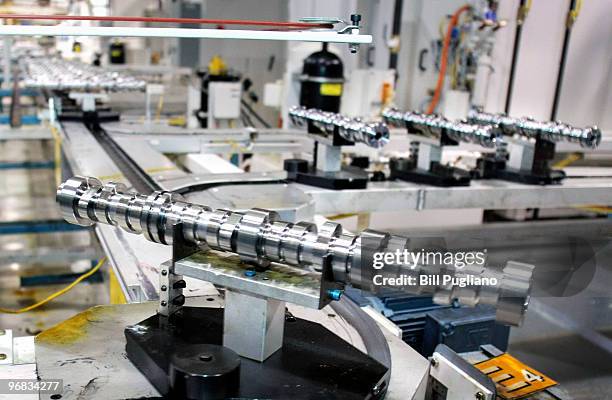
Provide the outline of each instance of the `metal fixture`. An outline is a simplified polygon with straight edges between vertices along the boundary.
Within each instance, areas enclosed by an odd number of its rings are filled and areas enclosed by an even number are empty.
[[[376,122],[364,122],[357,118],[350,118],[337,113],[327,112],[316,109],[309,109],[304,107],[294,106],[289,111],[289,115],[293,124],[298,127],[302,128],[311,123],[325,134],[332,135],[336,132],[344,139],[351,142],[362,143],[374,148],[380,148],[387,144],[390,136],[388,127],[384,123]]]
[[[556,142],[564,141],[579,144],[584,148],[594,149],[601,143],[601,131],[595,126],[584,128],[579,128],[560,122],[553,122],[537,121],[531,118],[517,118],[502,114],[494,114],[475,109],[470,111],[468,117],[469,121],[485,126],[492,126],[499,127],[503,134],[514,137],[508,140],[508,156],[485,154],[478,160],[476,172],[480,177],[487,178],[503,179],[531,184],[547,184],[558,183],[566,177],[564,171],[552,169],[549,164],[554,159]]]
[[[502,114],[487,113],[480,110],[471,110],[468,116],[470,122],[486,126],[498,126],[506,136],[517,135],[532,138],[540,137],[553,142],[558,142],[563,141],[577,143],[586,148],[596,148],[600,144],[602,134],[600,129],[596,126],[580,128],[558,121],[538,121],[532,118],[517,118]]]
[[[308,185],[337,190],[342,189],[366,189],[369,178],[369,172],[359,167],[342,165],[342,146],[350,146],[356,143],[363,143],[374,148],[382,148],[389,140],[389,131],[385,123],[375,122],[364,122],[356,118],[349,118],[337,113],[310,108],[296,106],[289,109],[289,117],[294,125],[300,128],[307,128],[308,136],[315,141],[313,163],[309,166],[308,161],[300,159],[285,160],[284,168],[288,173],[288,179]],[[333,105],[328,101],[327,105]]]
[[[117,226],[131,233],[142,234],[150,241],[168,245],[173,244],[173,238],[179,235],[188,243],[203,245],[215,250],[236,253],[243,262],[266,267],[275,262],[306,269],[331,271],[331,281],[373,291],[377,289],[372,278],[376,273],[391,277],[410,274],[420,282],[420,275],[435,273],[436,269],[430,266],[421,266],[417,268],[391,267],[378,271],[373,268],[367,255],[376,251],[402,251],[407,248],[408,239],[382,232],[367,230],[358,235],[343,232],[342,225],[327,221],[321,228],[309,222],[292,223],[279,221],[275,212],[255,208],[244,213],[192,204],[182,201],[181,196],[166,192],[157,191],[148,196],[128,191],[124,185],[115,183],[103,184],[95,178],[74,177],[61,184],[57,192],[57,200],[63,217],[69,222],[80,225],[99,223]],[[496,306],[498,320],[511,324],[519,324],[528,304],[532,267],[524,264],[509,262],[503,271],[483,267],[474,270],[439,268],[437,273],[452,274],[458,277],[475,276],[496,278],[499,286],[475,286],[461,287],[435,282],[431,284],[405,287],[418,293],[432,293],[436,301],[447,303],[457,299],[467,305],[488,304]],[[340,291],[328,293],[329,300],[340,299]]]
[[[428,141],[415,141],[411,143],[411,156],[407,158],[391,158],[389,165],[391,179],[396,179],[439,186],[466,186],[470,184],[471,175],[468,171],[449,165],[442,164],[442,146],[457,145],[461,141],[474,143],[487,147],[494,147],[502,141],[502,132],[495,127],[485,127],[467,123],[463,121],[453,122],[441,116],[433,114],[424,114],[417,112],[403,112],[394,108],[383,110],[382,114],[384,121],[393,126],[406,128],[409,133],[436,139],[437,143],[432,143]]]

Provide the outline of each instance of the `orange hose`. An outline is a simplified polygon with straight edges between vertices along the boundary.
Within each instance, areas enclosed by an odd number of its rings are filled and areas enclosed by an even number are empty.
[[[440,64],[440,68],[435,91],[426,113],[430,114],[434,112],[439,102],[445,78],[448,59],[448,53],[453,29],[457,25],[460,15],[464,12],[469,10],[471,6],[465,5],[458,9],[452,16],[450,20],[444,40]]]

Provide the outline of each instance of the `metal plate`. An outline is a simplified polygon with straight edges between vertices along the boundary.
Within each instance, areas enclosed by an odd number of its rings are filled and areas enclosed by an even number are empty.
[[[262,208],[275,211],[279,213],[281,220],[288,221],[312,220],[314,216],[314,203],[311,197],[291,185],[285,184],[246,184],[215,187],[202,192],[197,192],[185,195],[188,202],[207,205],[213,208],[220,208],[238,211],[244,211],[254,208]]]
[[[79,398],[101,398],[110,400],[151,396],[158,396],[157,391],[152,386],[125,356],[125,341],[123,331],[125,327],[139,322],[154,314],[157,304],[153,302],[149,303],[94,307],[37,336],[36,341],[36,357],[40,379],[63,379],[66,390],[61,400],[73,400]],[[390,385],[386,399],[393,400],[422,399],[429,363],[399,338],[382,329],[390,346],[393,366]],[[294,316],[316,322],[321,324],[355,347],[363,351],[363,343],[354,329],[328,307],[321,310],[314,310],[288,305],[289,309]],[[199,299],[187,299],[187,305],[197,305],[211,307],[219,307],[224,303],[219,296],[209,296]]]
[[[242,263],[237,255],[210,251],[206,253],[196,253],[184,259],[175,262],[175,273],[189,277],[195,278],[228,288],[255,294],[265,297],[316,309],[320,308],[321,274],[274,263],[265,271],[256,273],[252,276],[246,276],[245,271],[250,270],[252,266]]]

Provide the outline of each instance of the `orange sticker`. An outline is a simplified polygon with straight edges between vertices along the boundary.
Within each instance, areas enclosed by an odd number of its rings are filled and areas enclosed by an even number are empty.
[[[475,364],[475,367],[495,382],[498,396],[504,399],[519,399],[543,390],[558,383],[540,372],[528,366],[506,353],[499,356]]]

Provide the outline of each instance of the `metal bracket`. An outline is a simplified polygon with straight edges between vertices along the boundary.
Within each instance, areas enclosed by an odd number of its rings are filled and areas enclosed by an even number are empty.
[[[476,368],[444,344],[440,344],[436,348],[434,353],[431,358],[430,378],[427,389],[426,400],[440,399],[455,400],[475,399],[480,400],[494,400],[496,397],[496,390],[495,385],[492,380],[487,377]]]
[[[160,268],[160,291],[158,308],[157,313],[168,318],[181,309],[185,302],[185,297],[181,290],[187,286],[182,275],[175,273],[175,263],[195,253],[199,248],[185,241],[182,232],[182,223],[174,225],[172,229],[173,234],[172,249],[172,260],[163,263]]]

